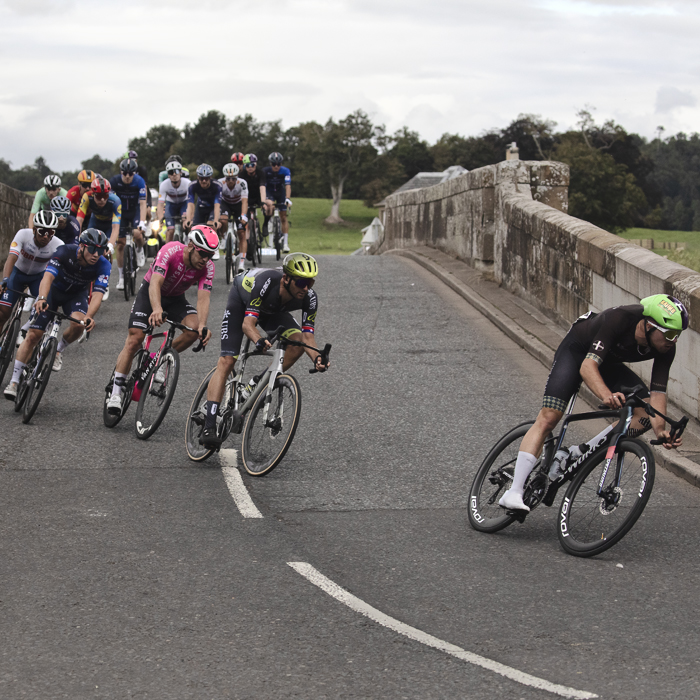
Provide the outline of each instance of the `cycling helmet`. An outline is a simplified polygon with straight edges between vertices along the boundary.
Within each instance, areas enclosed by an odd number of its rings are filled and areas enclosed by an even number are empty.
[[[656,324],[665,329],[682,331],[688,328],[688,313],[685,306],[676,298],[666,294],[657,294],[642,299],[640,302],[644,308],[643,314]]]
[[[181,163],[175,160],[168,161],[165,166],[165,169],[168,175],[174,172],[181,172],[183,169]]]
[[[215,231],[210,227],[205,225],[198,225],[193,227],[188,237],[188,240],[193,243],[196,248],[200,249],[212,254],[216,252],[219,246],[219,238]]]
[[[63,215],[65,216],[70,215],[72,206],[70,201],[67,197],[63,196],[58,196],[51,200],[50,205],[51,210],[59,216]]]
[[[95,173],[91,170],[87,170],[83,169],[78,175],[77,178],[80,183],[88,184],[92,182],[95,177]]]
[[[96,175],[92,183],[91,188],[93,193],[98,194],[108,194],[111,190],[111,185],[109,181],[100,175]]]
[[[240,152],[235,152],[231,157],[231,162],[235,164],[239,165],[243,162],[244,158],[244,154]]]
[[[318,266],[316,261],[312,256],[299,252],[288,254],[284,259],[282,266],[285,274],[292,277],[311,279],[316,277],[318,273]]]
[[[169,163],[173,161],[177,161],[178,163],[182,164],[182,157],[178,155],[172,155],[168,157],[166,161],[166,169],[167,167],[167,163]]]
[[[239,167],[234,163],[229,163],[223,166],[223,175],[226,177],[236,177],[239,172]]]
[[[189,178],[190,173],[188,168],[184,167],[182,167],[182,176],[186,178]]]
[[[268,158],[269,162],[273,165],[280,165],[283,161],[283,157],[281,153],[278,152],[274,152],[270,154]]]
[[[50,210],[41,210],[34,215],[33,226],[37,228],[56,229],[60,223],[55,212]]]
[[[125,174],[135,174],[138,169],[138,165],[136,161],[132,158],[127,158],[122,160],[120,164],[120,171]]]
[[[44,180],[44,186],[49,189],[53,189],[61,187],[61,178],[56,175],[48,175]]]
[[[197,167],[196,172],[197,176],[203,178],[209,178],[213,176],[213,168],[209,165],[204,163]]]
[[[80,244],[93,245],[102,248],[106,248],[108,243],[108,238],[103,232],[95,228],[89,228],[81,233],[79,240]]]
[[[245,154],[243,161],[244,166],[250,165],[254,165],[257,163],[258,159],[256,155],[251,153],[246,155]]]
[[[134,150],[129,150],[125,156],[125,158],[130,159],[137,159],[138,155],[136,151]]]

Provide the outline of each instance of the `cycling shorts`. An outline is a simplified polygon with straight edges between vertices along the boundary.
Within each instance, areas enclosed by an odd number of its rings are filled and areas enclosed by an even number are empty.
[[[92,213],[87,228],[96,228],[104,233],[109,238],[111,235],[112,227],[112,223],[111,219],[97,219]]]
[[[87,288],[77,293],[61,294],[60,292],[50,291],[47,300],[49,309],[55,312],[60,306],[64,314],[69,315],[78,312],[86,314],[88,309],[88,299],[90,290]],[[34,317],[30,325],[31,329],[45,330],[52,316],[46,311],[45,311]]]
[[[230,290],[221,328],[221,356],[231,356],[238,358],[244,337],[242,326],[247,303],[241,298],[238,287],[240,283],[239,278],[236,278]],[[271,332],[284,325],[285,330],[283,334],[286,338],[297,332],[301,332],[301,326],[290,312],[278,312],[271,314],[261,315],[258,321],[258,326],[267,332]]]
[[[12,307],[17,297],[17,292],[23,292],[28,286],[30,295],[37,297],[39,292],[39,288],[44,272],[40,272],[33,275],[28,275],[20,271],[17,267],[14,266],[9,278],[7,287],[0,298],[0,305],[8,307]]]
[[[173,228],[175,225],[174,217],[184,217],[187,207],[187,201],[179,203],[171,202],[165,202],[164,216],[167,228]]]
[[[577,341],[569,333],[563,340],[556,352],[553,363],[545,388],[542,406],[564,412],[571,397],[578,389],[582,381],[580,373],[581,366],[586,356],[586,351],[581,351],[572,347]],[[621,387],[633,387],[639,385],[644,386],[644,391],[640,394],[647,399],[650,395],[646,386],[636,373],[624,364],[615,362],[604,362],[598,368],[604,382],[612,392],[620,391]]]
[[[209,206],[203,205],[199,205],[195,207],[193,223],[195,225],[202,224],[206,224],[210,221],[213,221],[214,213],[214,205]]]
[[[150,302],[149,293],[149,282],[143,282],[133,302],[128,323],[128,328],[135,328],[146,331],[148,324],[148,320],[153,310]],[[197,313],[196,308],[190,304],[183,293],[172,297],[161,296],[161,303],[163,311],[167,313],[169,319],[180,322],[187,316]]]
[[[266,193],[268,199],[273,201],[276,205],[277,209],[281,212],[287,210],[286,199],[286,192],[284,189],[280,190],[272,190],[268,189]]]
[[[242,211],[242,202],[234,203],[221,202],[221,217],[233,218],[237,222],[238,228],[242,228],[242,224],[240,222],[240,218]]]
[[[140,222],[140,212],[132,213],[127,212],[125,215],[123,212],[120,224],[120,228],[118,238],[126,238],[127,233],[137,228]]]

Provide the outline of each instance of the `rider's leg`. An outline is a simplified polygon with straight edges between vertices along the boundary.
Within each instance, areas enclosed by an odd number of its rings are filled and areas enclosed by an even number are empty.
[[[174,226],[172,227],[168,227],[166,230],[166,243],[172,242],[174,233]]]
[[[125,237],[119,237],[117,241],[116,253],[117,259],[117,263],[119,276],[119,280],[123,280],[124,275],[123,270],[123,264],[125,241],[126,241]]]
[[[298,359],[304,354],[304,348],[296,346],[288,346],[286,349],[283,364],[283,371],[286,371],[293,366]],[[290,340],[297,342],[303,342],[303,337],[301,332],[300,332],[287,336]]]
[[[288,234],[289,228],[288,213],[285,209],[285,211],[280,211],[281,224],[282,238],[281,244],[283,249],[288,249]]]
[[[237,356],[228,355],[224,355],[219,357],[216,369],[210,380],[207,390],[207,413],[205,421],[205,429],[213,429],[216,425],[216,419],[219,407],[223,394],[227,378],[234,368]]]
[[[263,232],[267,237],[268,231],[268,225],[269,221],[272,216],[274,209],[274,202],[270,199],[268,199],[264,202],[263,207],[264,220],[263,227]]]
[[[239,262],[239,270],[245,269],[245,261],[247,254],[248,245],[247,236],[247,231],[246,227],[242,228],[237,228],[237,234],[239,245],[239,249],[241,256]]]
[[[11,315],[12,305],[8,306],[0,303],[0,331],[1,333],[6,322]]]
[[[31,328],[27,331],[27,335],[17,351],[12,375],[10,383],[18,384],[22,370],[29,361],[36,346],[40,341],[43,335],[43,329],[37,329]]]
[[[145,336],[145,332],[137,328],[129,328],[127,337],[124,346],[117,359],[115,370],[115,379],[112,391],[112,396],[117,396],[121,394],[132,364],[133,358],[141,345]]]
[[[197,330],[189,331],[183,331],[174,341],[172,347],[180,353],[190,347],[199,337]],[[181,322],[182,324],[191,328],[198,329],[199,325],[197,314],[188,314]]]

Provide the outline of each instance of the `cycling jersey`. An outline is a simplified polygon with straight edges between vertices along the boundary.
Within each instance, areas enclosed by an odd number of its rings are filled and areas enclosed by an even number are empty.
[[[221,202],[221,186],[218,181],[212,180],[208,188],[203,188],[198,180],[191,183],[188,189],[188,195],[187,199],[188,203],[195,203],[195,196],[198,200],[198,206],[204,208],[211,208],[216,204]]]
[[[177,187],[172,182],[168,177],[160,183],[159,190],[159,195],[158,202],[182,203],[188,201],[188,192],[191,182],[188,178],[182,177]]]
[[[56,229],[55,233],[55,237],[59,238],[63,243],[67,244],[76,243],[80,233],[80,225],[75,217],[70,214],[66,219],[65,225]]]
[[[249,194],[249,204],[260,204],[261,200],[260,195],[260,186],[266,186],[266,180],[265,173],[257,166],[251,175],[244,166],[238,176],[239,180],[243,180],[247,183]]]
[[[36,192],[33,204],[31,209],[31,213],[34,214],[43,209],[50,209],[50,203],[51,199],[49,197],[45,187],[43,187]],[[59,188],[58,196],[66,196],[67,192],[64,188]]]
[[[279,171],[275,172],[270,165],[262,170],[265,173],[267,192],[274,192],[285,191],[285,186],[291,185],[291,174],[289,169],[283,166],[279,168]]]
[[[206,266],[200,270],[185,267],[183,254],[188,245],[173,241],[163,246],[144,277],[144,282],[150,282],[154,274],[162,276],[165,280],[161,288],[161,296],[176,296],[182,294],[194,284],[198,284],[198,289],[211,292],[215,268],[213,261],[208,259]]]
[[[100,255],[95,264],[82,266],[78,262],[78,254],[79,246],[75,244],[61,246],[48,263],[46,270],[55,276],[50,289],[59,293],[63,297],[76,296],[80,293],[88,290],[91,283],[93,283],[93,292],[103,293],[107,290],[109,277],[111,270],[111,264],[104,256]]]
[[[229,204],[238,204],[243,198],[248,199],[248,186],[245,180],[238,178],[232,189],[227,183],[225,177],[218,180],[222,187],[221,196],[221,200]]]
[[[71,212],[74,216],[77,215],[81,201],[82,196],[81,192],[82,192],[80,185],[76,185],[68,190],[67,194],[65,195],[71,203]]]
[[[43,273],[57,249],[65,244],[54,235],[45,246],[40,248],[35,242],[33,230],[29,228],[19,229],[15,235],[10,247],[10,254],[17,257],[14,267],[27,275]]]
[[[113,191],[120,200],[122,207],[122,218],[131,219],[138,224],[140,217],[140,201],[146,201],[147,197],[146,190],[146,183],[140,175],[135,174],[131,183],[127,183],[123,181],[121,173],[111,178],[110,183]]]
[[[91,191],[83,195],[79,209],[79,213],[86,217],[89,212],[97,221],[106,222],[111,222],[111,224],[119,224],[121,219],[121,202],[118,196],[114,192],[110,192],[104,206],[98,207],[95,202],[94,196]]]

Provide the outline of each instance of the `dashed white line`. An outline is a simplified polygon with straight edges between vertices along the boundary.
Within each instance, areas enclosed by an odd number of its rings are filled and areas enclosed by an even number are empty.
[[[500,663],[467,651],[399,621],[383,613],[345,590],[322,574],[310,564],[303,562],[288,562],[288,565],[326,593],[355,611],[394,631],[420,643],[451,655],[467,662],[497,673],[518,683],[552,693],[567,698],[584,699],[597,698],[598,696],[592,693],[578,690],[554,683],[528,674]]]
[[[237,466],[237,450],[233,449],[221,449],[219,455],[222,465],[222,471],[227,486],[242,516],[246,518],[263,518],[262,514],[257,508],[251,498],[244,484]]]

